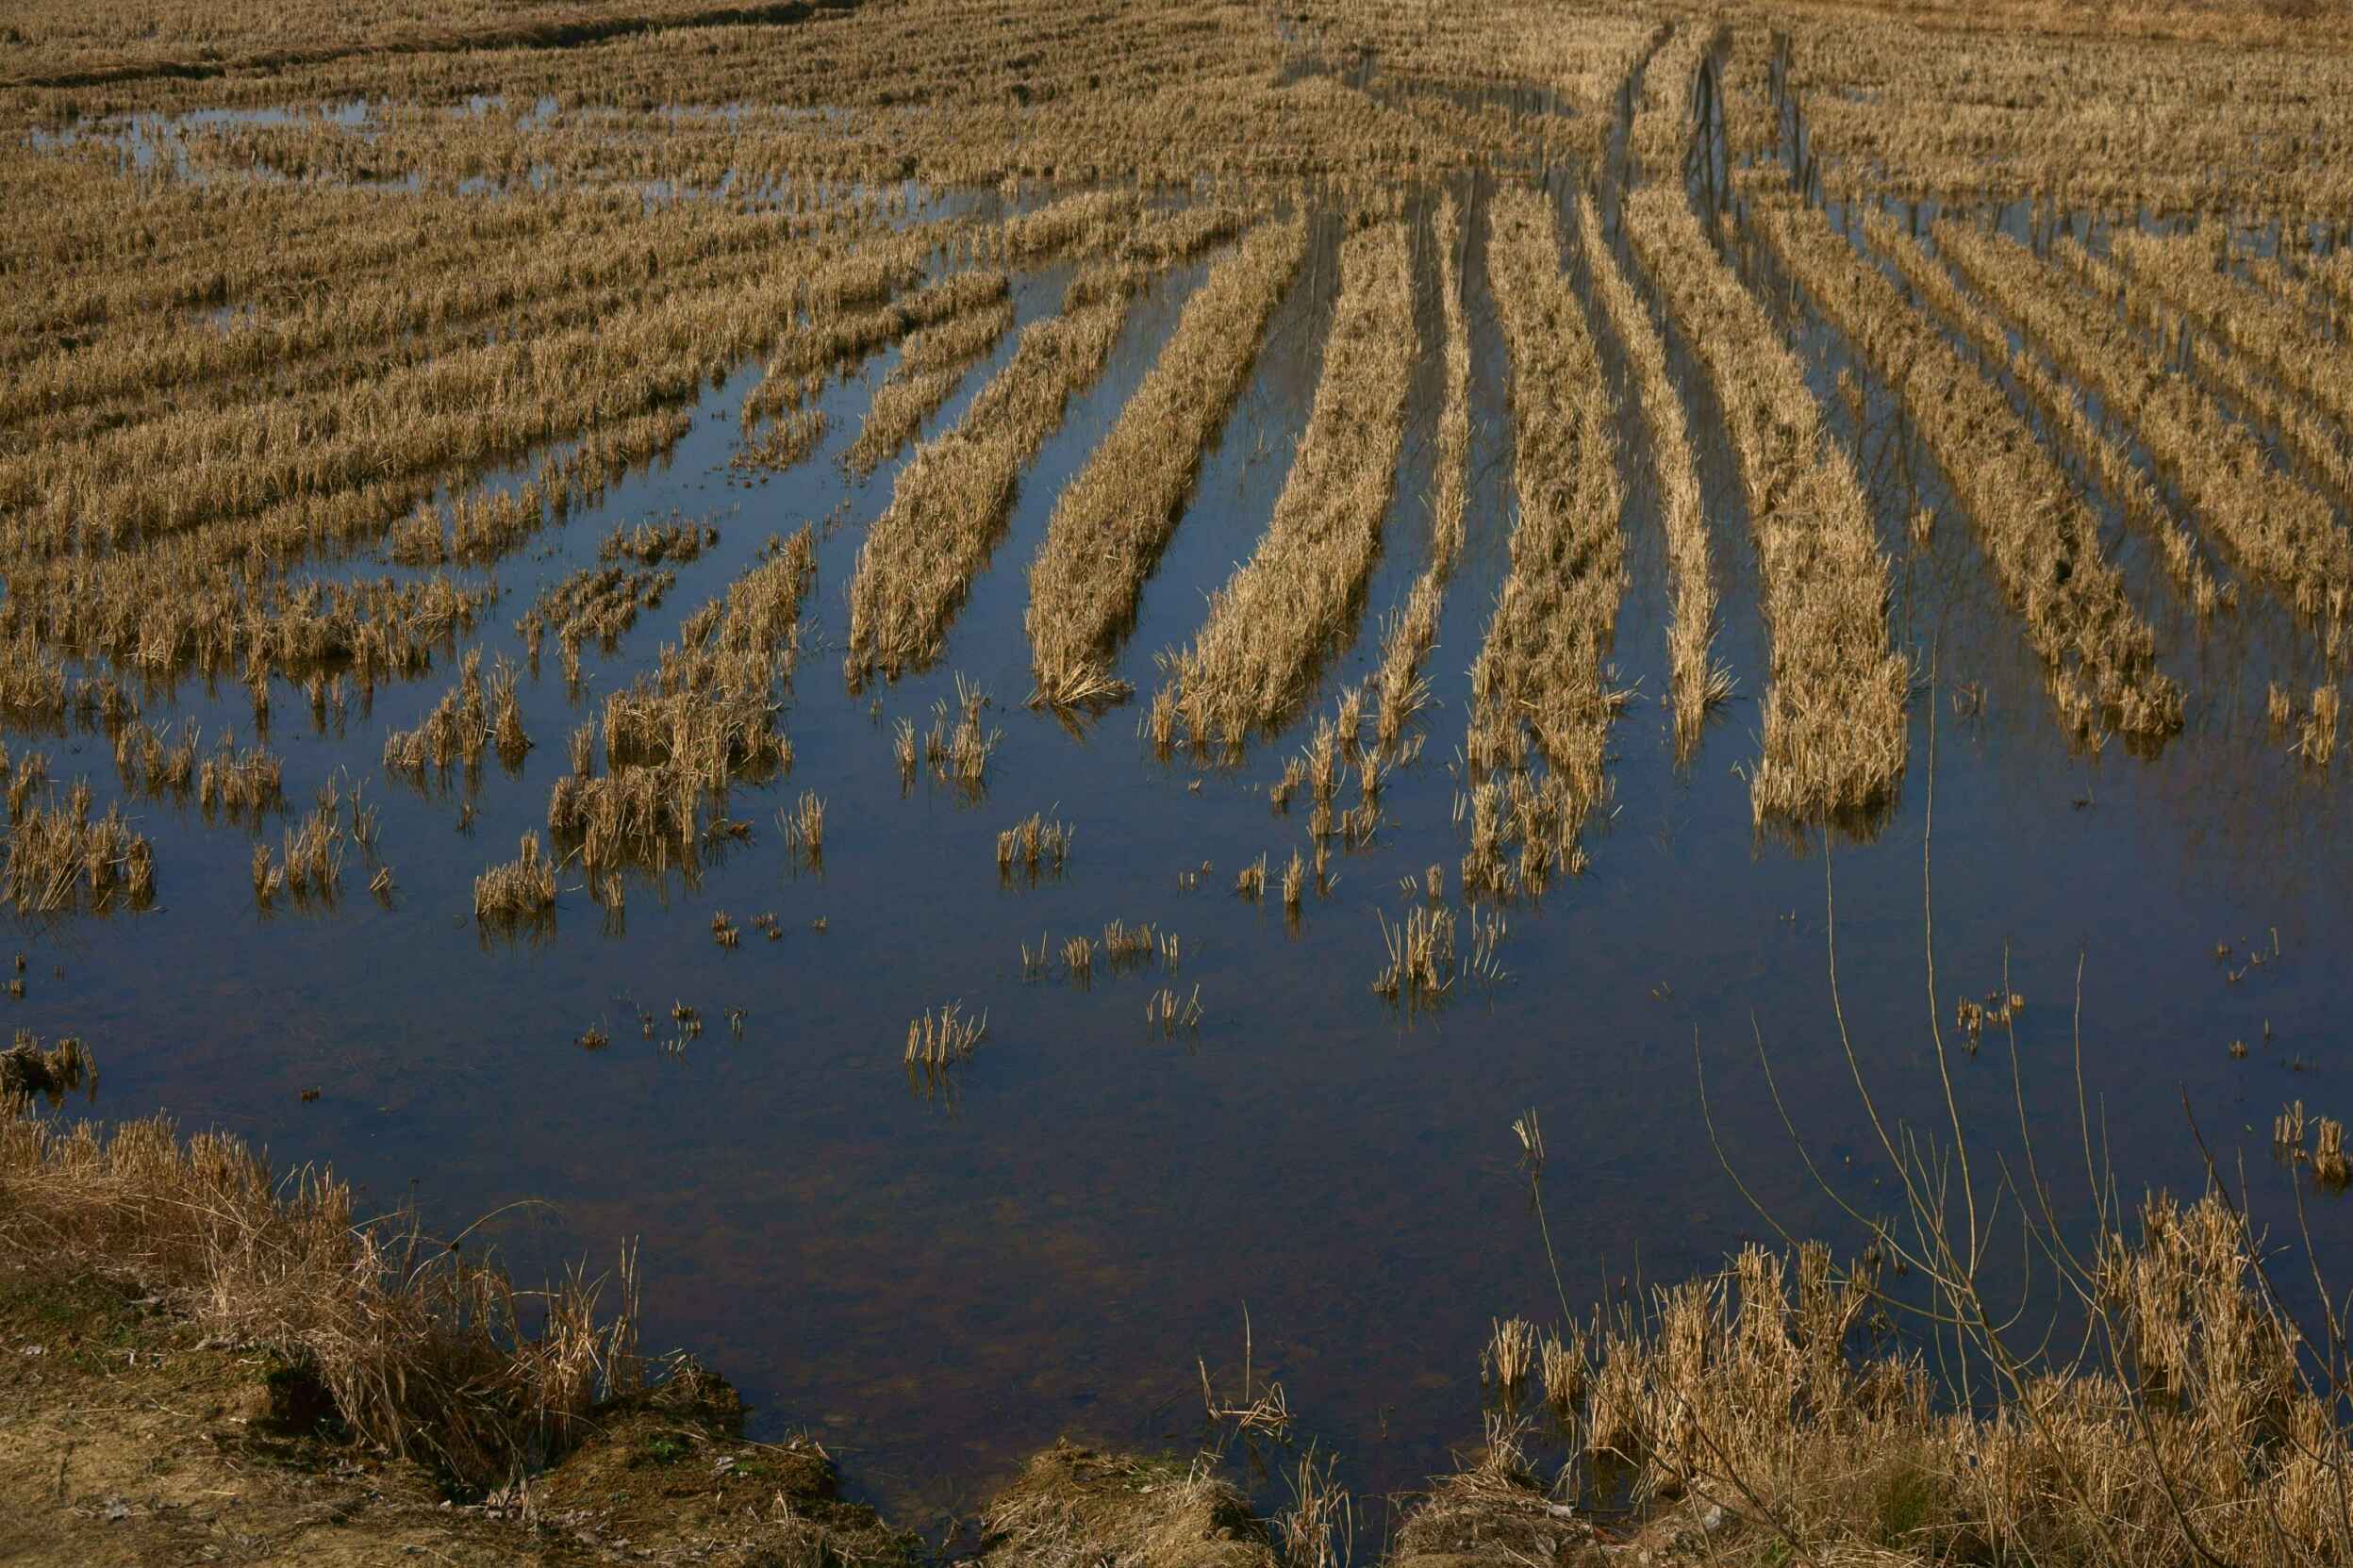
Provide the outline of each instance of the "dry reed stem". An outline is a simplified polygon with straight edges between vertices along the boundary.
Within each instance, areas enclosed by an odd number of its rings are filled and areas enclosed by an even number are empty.
[[[1070,704],[1119,696],[1127,687],[1112,676],[1107,664],[1117,640],[1131,622],[1141,589],[1177,521],[1207,443],[1244,385],[1269,318],[1306,254],[1307,225],[1297,219],[1255,229],[1188,301],[1160,356],[1086,465],[1059,497],[1029,575],[1030,596],[1024,623],[1032,645],[1037,701]]]
[[[1313,407],[1268,527],[1252,557],[1212,597],[1205,623],[1192,645],[1168,660],[1176,709],[1196,745],[1216,737],[1231,747],[1293,710],[1305,695],[1317,660],[1345,631],[1377,553],[1402,437],[1404,403],[1415,346],[1410,258],[1404,227],[1385,223],[1347,238],[1341,251],[1339,293]]]

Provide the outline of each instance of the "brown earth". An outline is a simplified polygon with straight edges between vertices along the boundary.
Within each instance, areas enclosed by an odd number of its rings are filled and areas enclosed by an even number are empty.
[[[61,1281],[19,1269],[0,1270],[0,1561],[43,1568],[159,1568],[162,1564],[450,1565],[706,1564],[716,1568],[914,1568],[934,1559],[926,1544],[841,1497],[834,1461],[808,1438],[769,1444],[744,1439],[742,1402],[725,1380],[685,1360],[648,1394],[598,1409],[588,1438],[554,1466],[476,1501],[456,1501],[427,1468],[351,1443],[322,1387],[260,1348],[210,1340],[151,1296],[83,1276]],[[1238,1490],[1185,1460],[1103,1454],[1065,1442],[1035,1457],[987,1510],[980,1542],[956,1560],[999,1568],[1277,1568],[1283,1558]],[[1386,1559],[1392,1568],[1573,1568],[1697,1560],[1703,1536],[1686,1516],[1612,1542],[1527,1477],[1487,1466],[1441,1481],[1398,1527]]]
[[[868,1508],[840,1501],[832,1461],[810,1441],[761,1444],[743,1440],[741,1404],[725,1382],[686,1362],[650,1395],[599,1411],[593,1435],[555,1468],[475,1504],[456,1504],[422,1465],[376,1457],[343,1440],[323,1390],[260,1351],[203,1340],[195,1329],[123,1288],[84,1279],[62,1283],[0,1272],[0,1562],[85,1568],[199,1562],[319,1565],[698,1563],[781,1568],[848,1562],[883,1567],[920,1560],[920,1543],[886,1528]]]

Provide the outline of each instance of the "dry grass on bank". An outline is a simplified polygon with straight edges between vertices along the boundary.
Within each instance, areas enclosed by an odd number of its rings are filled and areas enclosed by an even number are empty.
[[[1932,1564],[2277,1565],[2353,1561],[2353,1399],[2347,1399],[2348,1338],[2303,1212],[2307,1189],[2339,1188],[2348,1177],[2341,1124],[2290,1108],[2273,1136],[2295,1199],[2295,1232],[2265,1234],[2192,1120],[2205,1190],[2188,1202],[2158,1190],[2132,1208],[2122,1196],[2085,1082],[2080,1025],[2074,1042],[2075,1136],[2037,1147],[2015,1034],[2009,1039],[2016,1133],[1996,1140],[1963,1114],[1933,1000],[1919,1083],[1932,1108],[1922,1124],[1899,1118],[1884,1097],[1887,1056],[1850,1032],[1840,999],[1834,901],[1825,900],[1833,1043],[1854,1084],[1864,1157],[1882,1169],[1861,1211],[1822,1175],[1766,1062],[1767,1088],[1819,1190],[1869,1234],[1860,1258],[1842,1270],[1820,1242],[1745,1246],[1722,1271],[1631,1296],[1583,1321],[1543,1331],[1518,1318],[1498,1324],[1480,1367],[1496,1398],[1485,1454],[1469,1477],[1439,1483],[1432,1507],[1461,1511],[1494,1503],[1501,1525],[1541,1525],[1529,1500],[1631,1505],[1638,1518],[1700,1524],[1697,1543],[1667,1543],[1671,1560],[1743,1564]],[[1545,1138],[1533,1109],[1513,1123],[1543,1245],[1559,1284],[1544,1207]],[[1521,1447],[1533,1416],[1566,1439],[1571,1461],[1549,1490],[1533,1477]],[[1714,1145],[1715,1124],[1703,1076],[1700,1113]]]
[[[315,1377],[356,1438],[441,1469],[460,1484],[489,1485],[562,1453],[598,1400],[639,1387],[646,1368],[636,1348],[634,1260],[624,1252],[612,1309],[600,1312],[605,1283],[574,1274],[542,1293],[519,1290],[494,1260],[421,1233],[412,1215],[357,1219],[350,1188],[323,1168],[277,1173],[237,1138],[215,1132],[185,1138],[163,1117],[124,1123],[108,1133],[28,1114],[12,1072],[0,1119],[0,1260],[55,1275],[84,1274],[133,1284],[183,1312],[210,1334],[267,1352],[295,1375]]]
[[[1878,1304],[1873,1277],[1834,1271],[1828,1249],[1812,1244],[1784,1255],[1751,1246],[1723,1274],[1660,1290],[1641,1317],[1544,1345],[1542,1399],[1570,1424],[1587,1456],[1614,1461],[1645,1508],[1688,1499],[1722,1509],[1734,1527],[1704,1555],[1725,1562],[2179,1564],[2345,1561],[2353,1540],[2345,1489],[2353,1473],[2343,1405],[2271,1292],[2240,1213],[2217,1193],[2186,1206],[2161,1195],[2146,1204],[2136,1240],[2113,1231],[2079,1262],[2099,1348],[2075,1367],[2033,1366],[2002,1354],[1962,1361],[1964,1375],[1989,1380],[1979,1412],[1955,1412],[1932,1392],[1931,1370],[1916,1351],[1850,1352],[1864,1316]],[[1527,1467],[1507,1437],[1486,1455],[1488,1477],[1528,1489]]]

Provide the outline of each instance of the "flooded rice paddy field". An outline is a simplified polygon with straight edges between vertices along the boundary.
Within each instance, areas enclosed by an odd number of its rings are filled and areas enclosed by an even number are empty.
[[[1483,1350],[1494,1317],[1550,1318],[1713,1267],[1743,1241],[1818,1233],[1853,1251],[1896,1200],[1839,1032],[1889,1114],[1943,1124],[1931,1019],[1944,1032],[1959,1118],[1989,1144],[2076,1169],[2085,1125],[2123,1193],[2203,1180],[2189,1118],[2258,1210],[2285,1219],[2300,1181],[2322,1256],[2343,1255],[2346,1213],[2272,1153],[2269,1120],[2285,1102],[2345,1111],[2341,962],[2353,937],[2345,769],[2307,760],[2268,704],[2334,679],[2311,623],[2210,536],[2197,542],[2237,603],[2199,615],[2118,499],[2029,413],[2096,515],[2098,537],[2185,700],[2178,734],[2073,737],[1947,470],[1878,369],[1754,234],[1747,185],[1722,255],[1784,336],[1864,490],[1886,569],[1888,641],[1910,661],[1903,777],[1888,801],[1826,830],[1751,817],[1771,653],[1747,495],[1716,388],[1624,233],[1621,171],[1593,174],[1613,252],[1658,326],[1689,425],[1732,688],[1679,761],[1667,692],[1671,568],[1639,389],[1577,236],[1578,173],[1543,184],[1611,399],[1625,590],[1604,639],[1616,710],[1577,874],[1471,908],[1460,897],[1471,667],[1512,565],[1518,404],[1490,258],[1500,174],[1452,175],[1403,200],[1417,340],[1378,553],[1307,693],[1241,747],[1155,746],[1147,718],[1164,667],[1268,528],[1310,422],[1342,286],[1343,204],[1294,192],[1309,239],[1109,664],[1135,697],[1092,710],[1034,707],[1028,575],[1052,516],[1233,243],[1152,269],[1103,361],[1034,452],[931,660],[899,679],[846,677],[850,582],[913,448],[861,475],[843,460],[908,339],[853,355],[810,394],[823,435],[782,470],[737,467],[758,354],[699,388],[675,444],[492,563],[450,574],[498,598],[423,673],[316,718],[300,682],[275,681],[266,733],[236,677],[134,686],[144,717],[265,741],[283,757],[287,803],[256,835],[181,800],[124,789],[102,726],[7,721],[5,741],[116,800],[154,849],[153,906],[9,918],[25,981],[11,1027],[88,1040],[105,1072],[90,1115],[172,1114],[251,1136],[283,1164],[329,1160],[382,1209],[410,1202],[450,1230],[474,1217],[525,1279],[641,1237],[648,1345],[685,1345],[740,1383],[765,1431],[810,1427],[906,1521],[963,1508],[1057,1432],[1183,1449],[1202,1438],[1201,1378],[1238,1387],[1244,1349],[1362,1494],[1410,1487],[1481,1433]],[[807,524],[816,560],[797,668],[774,690],[789,768],[735,782],[688,865],[630,871],[615,915],[558,842],[554,913],[515,925],[474,918],[474,878],[546,822],[569,734],[679,641],[681,621]],[[1444,405],[1440,190],[1466,214],[1459,260],[1470,360],[1466,507],[1419,709],[1361,843],[1331,839],[1330,875],[1288,911],[1275,887],[1293,850],[1313,854],[1307,799],[1269,803],[1285,764],[1382,662],[1384,630],[1431,559]],[[534,660],[514,620],[620,527],[682,517],[717,537],[569,686],[552,640]],[[427,717],[472,647],[516,664],[524,754],[389,775],[384,739]],[[373,853],[352,849],[339,897],[256,899],[250,863],[332,778],[379,814]],[[1388,931],[1430,900],[1432,868],[1464,933],[1492,915],[1492,959],[1435,999],[1379,995]],[[953,431],[1082,269],[1054,256],[1009,262],[1012,326],[962,371],[919,439]],[[995,741],[978,788],[898,761],[896,734],[979,690]],[[2117,232],[2177,223],[1964,202],[1955,210],[2039,248],[2061,227],[2104,256]],[[909,1019],[950,1003],[986,1021],[977,1047],[936,1075],[904,1063]],[[998,834],[1036,812],[1073,834],[1060,868],[1000,870]],[[1068,192],[938,188],[916,210],[991,223]],[[2223,396],[2278,473],[2346,508],[2257,409]],[[1555,1287],[1511,1123],[1539,1113]],[[1926,228],[1934,207],[1831,200],[1823,209],[1875,263],[1864,209]],[[323,578],[423,580],[385,546],[313,567]],[[784,820],[807,792],[824,802],[821,854],[795,846]],[[2010,1023],[1970,1039],[1958,1006],[2015,995]],[[1110,921],[1152,927],[1145,955],[1116,964],[1101,944]],[[1723,147],[1715,173],[1764,174],[1785,156]],[[2187,494],[2135,446],[2168,511],[2196,520]],[[1088,976],[1059,957],[1072,936],[1098,943]],[[1234,887],[1264,854],[1264,897]],[[536,459],[488,481],[512,493]]]

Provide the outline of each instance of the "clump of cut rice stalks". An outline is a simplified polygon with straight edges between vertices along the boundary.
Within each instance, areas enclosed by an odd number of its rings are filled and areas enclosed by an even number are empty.
[[[822,864],[825,801],[812,791],[804,791],[789,812],[780,807],[776,815],[776,821],[785,837],[789,852],[812,867]]]
[[[357,789],[346,800],[332,777],[319,790],[313,809],[282,834],[280,852],[273,864],[265,846],[257,845],[253,859],[253,877],[257,902],[267,908],[280,891],[290,892],[300,905],[317,903],[331,906],[340,892],[340,879],[349,844],[356,843],[372,857],[378,820],[375,810],[363,804]]]
[[[179,727],[176,737],[171,725],[155,726],[133,720],[115,733],[114,755],[119,776],[124,786],[153,796],[174,795],[185,798],[196,782],[199,731],[192,722]]]
[[[502,658],[488,690],[483,681],[481,650],[469,650],[461,662],[460,681],[416,727],[388,733],[382,758],[386,772],[421,782],[428,767],[444,771],[460,761],[470,768],[477,765],[494,731],[493,711],[504,760],[509,744],[519,746],[513,754],[517,762],[528,742],[522,734],[514,690],[514,672]]]
[[[35,793],[48,783],[48,760],[45,752],[29,751],[11,761],[4,745],[0,745],[0,781],[6,784],[8,815],[11,824],[23,818]]]
[[[1066,823],[1047,818],[1043,814],[1036,813],[998,834],[996,849],[997,863],[1002,878],[1009,878],[1018,865],[1034,883],[1041,874],[1060,875],[1065,867],[1072,833]]]
[[[1490,1343],[1481,1355],[1481,1380],[1483,1387],[1490,1382],[1507,1402],[1516,1401],[1537,1365],[1539,1343],[1536,1329],[1524,1319],[1516,1317],[1493,1323]]]
[[[154,859],[151,843],[128,825],[117,804],[101,817],[91,817],[88,782],[77,780],[65,801],[17,808],[0,866],[0,901],[27,916],[82,909],[103,913],[120,900],[139,909],[153,899]]]
[[[957,697],[953,708],[945,697],[935,701],[933,725],[923,740],[923,756],[936,780],[953,784],[971,797],[985,792],[986,764],[1003,737],[1003,731],[984,728],[981,717],[990,701],[985,690],[959,672],[955,677]],[[911,775],[912,725],[905,725],[901,735],[900,751],[903,778]]]
[[[542,591],[516,624],[535,673],[544,635],[552,626],[561,648],[567,689],[578,690],[581,649],[592,638],[601,650],[611,652],[642,612],[657,606],[676,581],[672,569],[639,564],[636,552],[642,549],[655,558],[686,559],[701,546],[671,542],[665,536],[637,538],[621,548],[622,561],[582,568]],[[624,536],[617,531],[606,546]],[[641,536],[653,525],[640,525]]]
[[[1047,933],[1041,933],[1040,942],[1034,950],[1025,941],[1019,945],[1023,980],[1035,982],[1043,979],[1049,970],[1052,958],[1052,949]]]
[[[1189,996],[1182,999],[1169,987],[1163,986],[1146,1002],[1145,1016],[1148,1027],[1158,1029],[1164,1037],[1182,1028],[1188,1030],[1196,1029],[1203,1014],[1197,984]]]
[[[2295,1164],[2309,1165],[2318,1182],[2330,1187],[2343,1187],[2353,1182],[2353,1160],[2348,1159],[2345,1147],[2344,1124],[2332,1118],[2317,1117],[2308,1126],[2305,1106],[2300,1099],[2287,1106],[2275,1119],[2273,1132],[2275,1154]],[[2312,1147],[2306,1147],[2308,1130],[2315,1133]]]
[[[1263,852],[1256,860],[1245,866],[1236,875],[1234,889],[1235,895],[1255,902],[1264,898],[1268,873],[1268,856]]]
[[[736,780],[769,778],[791,766],[791,745],[776,730],[778,683],[791,679],[804,633],[799,610],[815,573],[814,528],[805,525],[788,538],[771,537],[759,562],[682,623],[680,643],[663,648],[655,668],[606,698],[602,718],[607,774],[590,778],[579,768],[588,748],[575,741],[573,769],[557,778],[551,792],[548,821],[559,843],[574,839],[592,887],[625,864],[662,868],[674,860],[693,866],[704,801],[720,807]]]
[[[258,746],[236,750],[233,737],[224,734],[199,767],[197,781],[199,805],[208,817],[216,815],[230,821],[255,821],[282,803],[283,763],[278,756]]]
[[[2337,742],[2340,706],[2340,689],[2334,685],[2321,685],[2314,690],[2310,708],[2301,720],[2296,751],[2307,763],[2316,767],[2325,767],[2331,761]]]
[[[1085,936],[1072,936],[1064,943],[1061,953],[1067,973],[1076,982],[1084,984],[1090,981],[1095,949],[1093,942]]]
[[[2345,1149],[2344,1124],[2331,1118],[2319,1118],[2312,1164],[2316,1179],[2327,1186],[2343,1187],[2353,1181],[2353,1162],[2348,1162]]]
[[[521,836],[517,859],[490,867],[478,875],[474,882],[473,907],[476,921],[487,923],[521,922],[551,915],[556,897],[555,867],[544,856],[539,833],[529,830]]]
[[[1376,910],[1389,961],[1373,982],[1375,991],[1389,999],[1433,999],[1450,988],[1455,975],[1455,918],[1450,909],[1415,909],[1393,929]]]
[[[323,672],[313,671],[304,687],[310,706],[314,731],[325,734],[331,716],[340,735],[349,699],[349,684],[345,674],[338,673],[330,680]]]
[[[519,766],[532,744],[524,731],[517,691],[517,670],[502,655],[496,662],[488,691],[492,742],[502,764],[511,771]]]
[[[917,731],[912,720],[903,718],[897,721],[893,735],[893,749],[903,791],[912,784],[920,758]]]
[[[969,1018],[961,1014],[960,1003],[952,1002],[932,1013],[923,1014],[909,1024],[904,1059],[910,1072],[919,1072],[935,1080],[953,1064],[969,1059],[986,1033],[986,1015]]]
[[[1156,755],[1165,760],[1172,751],[1175,739],[1177,713],[1174,693],[1171,688],[1164,687],[1156,692],[1145,714],[1139,718],[1139,727],[1148,733]],[[1070,706],[1080,705],[1076,701],[1060,705]]]
[[[711,928],[715,942],[723,949],[734,949],[740,944],[741,929],[734,923],[725,910],[714,912],[711,922]]]
[[[15,1032],[12,1047],[0,1053],[0,1107],[6,1107],[20,1099],[40,1096],[54,1107],[70,1092],[86,1087],[94,1098],[97,1078],[94,1062],[82,1041],[76,1037],[62,1038],[53,1047],[44,1048],[36,1035],[21,1030]]]
[[[1471,916],[1469,951],[1457,951],[1458,923],[1453,911],[1442,905],[1426,904],[1414,909],[1393,927],[1375,910],[1389,960],[1373,982],[1373,989],[1387,999],[1417,1005],[1432,1004],[1450,993],[1460,980],[1494,983],[1505,978],[1497,955],[1508,930],[1500,911],[1489,910]]]
[[[821,408],[807,406],[780,414],[755,440],[749,440],[731,456],[730,466],[737,469],[784,471],[805,460],[822,440],[829,423]]]
[[[697,558],[720,537],[718,527],[675,514],[663,522],[643,521],[632,529],[619,523],[599,544],[599,560],[628,559],[650,567],[669,561],[689,562]]]
[[[1284,771],[1275,783],[1268,787],[1270,808],[1277,812],[1287,812],[1290,802],[1298,788],[1307,778],[1307,763],[1304,757],[1296,755],[1285,760]]]
[[[1282,900],[1286,911],[1296,913],[1300,907],[1305,876],[1306,863],[1301,853],[1295,849],[1291,853],[1284,872],[1281,884]]]
[[[1113,919],[1103,928],[1102,948],[1115,971],[1139,966],[1150,961],[1155,947],[1155,930],[1149,924],[1129,925],[1119,919]]]

